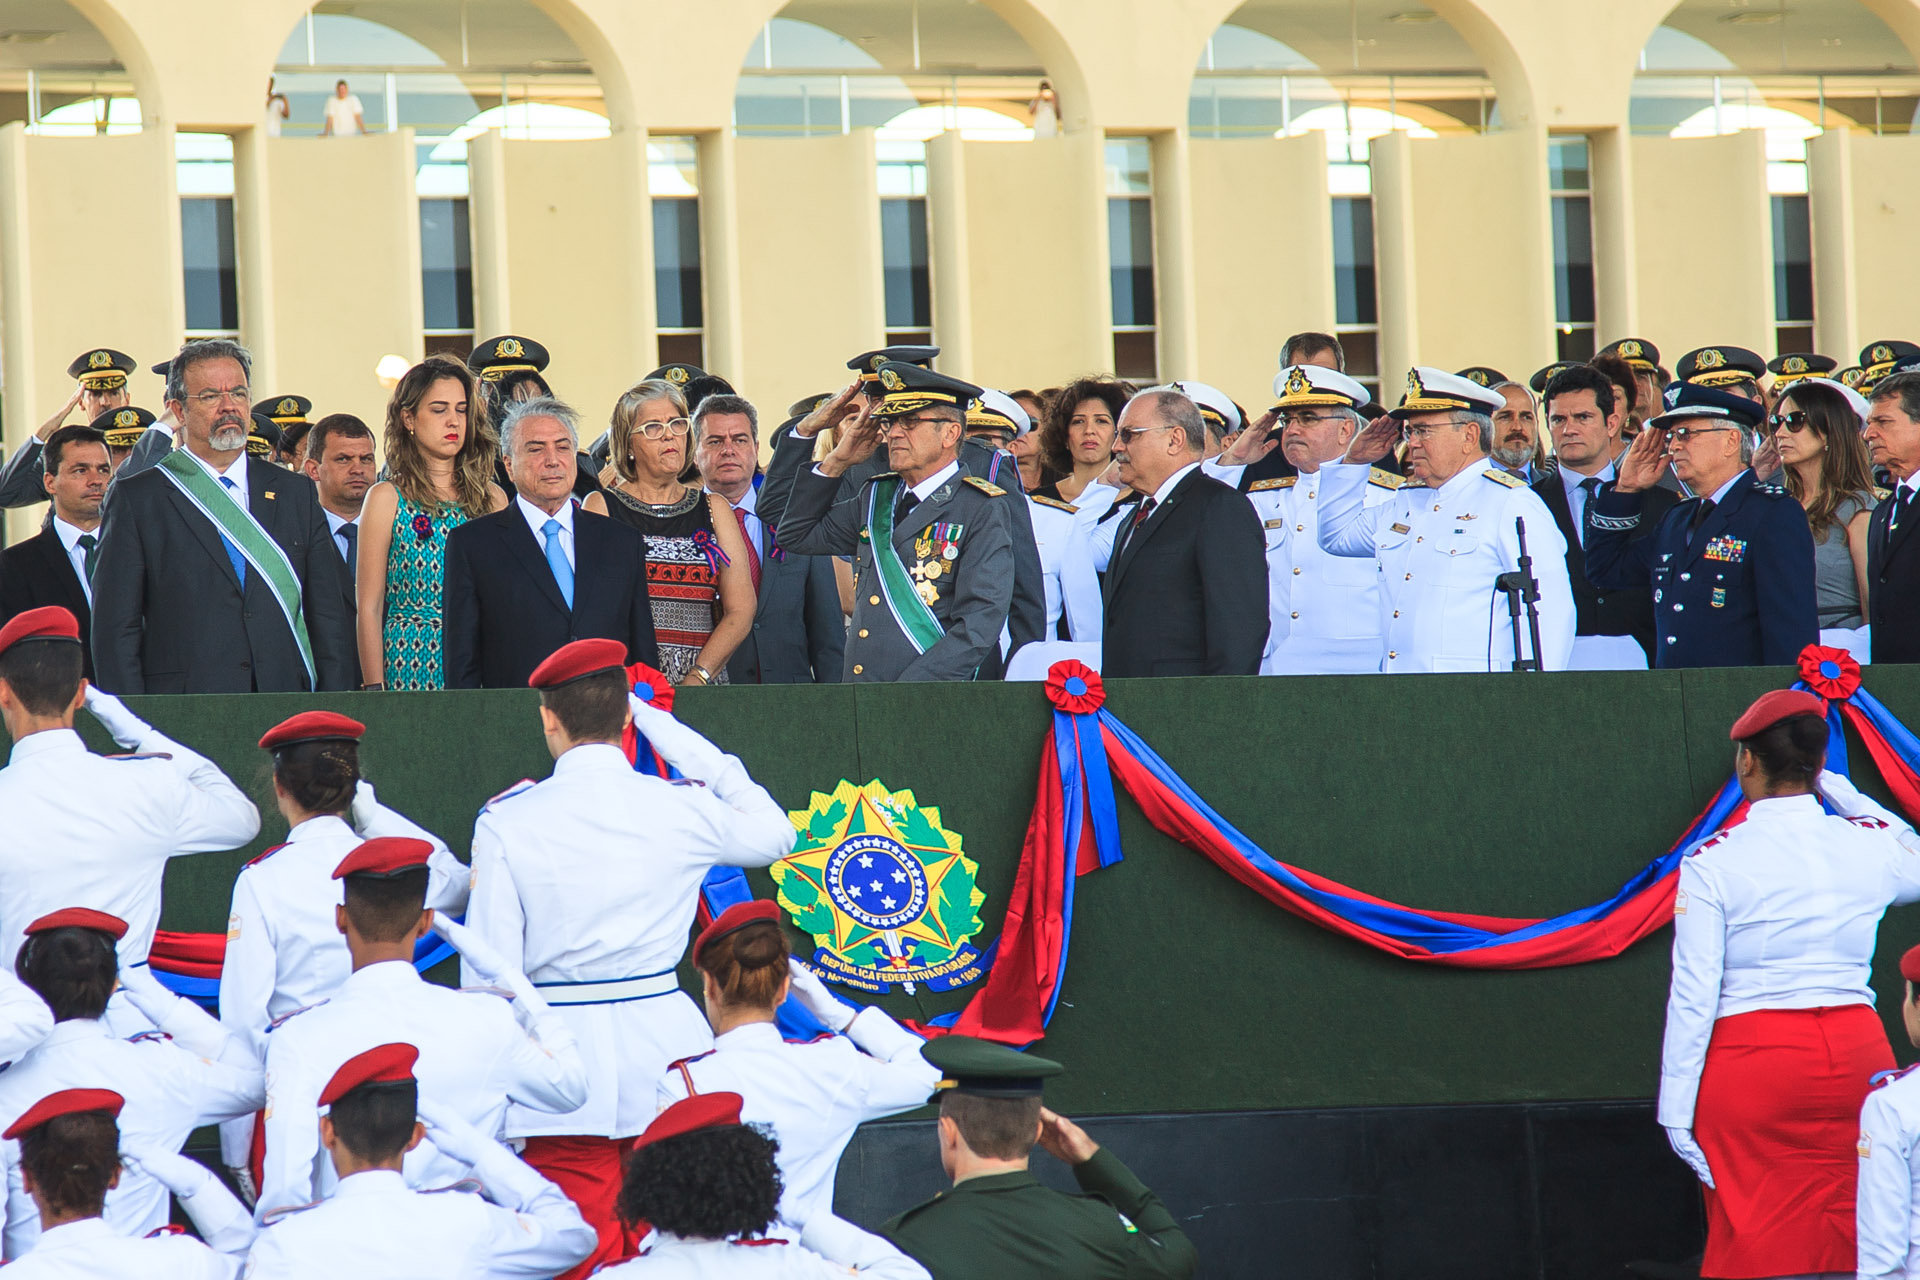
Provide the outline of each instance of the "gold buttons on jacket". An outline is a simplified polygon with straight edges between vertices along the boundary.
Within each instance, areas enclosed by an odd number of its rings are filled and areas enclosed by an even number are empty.
[[[858,631],[858,638],[867,639],[869,635],[869,630],[864,628]]]
[[[880,602],[880,598],[877,594],[869,596],[869,605],[878,605]]]
[[[853,668],[853,673],[857,675],[863,673],[863,666],[859,664],[855,664]]]

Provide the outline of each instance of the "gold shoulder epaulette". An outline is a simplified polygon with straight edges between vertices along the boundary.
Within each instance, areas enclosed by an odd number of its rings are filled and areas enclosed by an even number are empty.
[[[1077,512],[1077,506],[1064,500],[1044,495],[1029,495],[1031,501],[1037,504],[1060,510],[1071,514]]]
[[[1525,481],[1499,468],[1490,468],[1484,473],[1486,478],[1505,487],[1512,488],[1523,488],[1527,486]]]
[[[964,479],[966,483],[993,497],[1005,496],[1006,490],[990,482],[968,474]]]
[[[1428,486],[1424,480],[1411,477],[1403,477],[1399,489],[1406,489],[1427,488]]]
[[[1257,481],[1248,486],[1248,492],[1255,492],[1276,490],[1289,488],[1295,486],[1297,482],[1297,476],[1270,478]]]
[[[1400,489],[1405,483],[1405,478],[1397,474],[1378,467],[1372,467],[1369,474],[1368,483],[1389,489]]]

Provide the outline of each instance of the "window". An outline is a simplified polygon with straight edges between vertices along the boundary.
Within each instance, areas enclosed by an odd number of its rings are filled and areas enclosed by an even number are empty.
[[[473,342],[472,271],[468,200],[464,199],[424,199],[419,200],[423,307],[428,353],[444,352],[465,357]]]
[[[703,326],[704,320],[697,154],[696,140],[690,138],[656,138],[649,141],[649,187],[652,201],[658,345],[660,363],[684,362],[702,367],[704,358]]]
[[[1584,136],[1549,138],[1549,167],[1554,264],[1556,358],[1565,361],[1586,361],[1595,353],[1595,295],[1591,220],[1588,145]]]
[[[1814,299],[1809,197],[1804,194],[1776,194],[1771,197],[1776,313],[1776,353],[1812,352],[1813,348]]]
[[[234,201],[230,196],[181,198],[181,217],[186,327],[191,336],[237,336],[239,327],[234,226]]]
[[[1124,379],[1149,380],[1157,378],[1157,361],[1150,144],[1146,138],[1115,138],[1105,143],[1113,334],[1114,372]]]
[[[928,247],[925,146],[923,142],[889,141],[881,142],[877,174],[881,203],[886,343],[927,345],[932,343],[931,292]]]
[[[1379,385],[1378,348],[1378,313],[1373,212],[1369,194],[1333,197],[1332,202],[1334,261],[1336,296],[1336,331],[1346,356],[1347,372],[1377,396]]]

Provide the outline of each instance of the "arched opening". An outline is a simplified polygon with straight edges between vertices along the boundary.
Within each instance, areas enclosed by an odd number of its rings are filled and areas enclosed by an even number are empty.
[[[0,123],[24,122],[36,132],[60,137],[137,131],[140,126],[134,78],[105,34],[68,0],[12,0],[0,22]]]

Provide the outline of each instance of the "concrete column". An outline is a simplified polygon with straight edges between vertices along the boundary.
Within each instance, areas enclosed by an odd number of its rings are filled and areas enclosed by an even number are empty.
[[[251,386],[270,395],[280,379],[274,281],[274,243],[269,192],[269,148],[265,130],[257,127],[233,132],[234,173],[234,227],[240,334],[253,356]]]
[[[1158,371],[1162,380],[1194,377],[1200,362],[1199,311],[1195,264],[1193,180],[1186,132],[1182,129],[1154,133],[1151,142],[1156,296],[1157,294]]]
[[[1376,241],[1376,279],[1378,310],[1380,398],[1391,407],[1406,370],[1415,363],[1419,349],[1419,263],[1416,251],[1412,143],[1407,134],[1398,132],[1371,141],[1372,202]]]
[[[4,421],[5,454],[10,457],[31,435],[46,415],[36,370],[35,291],[28,189],[27,135],[23,123],[0,126],[0,368],[7,373],[0,385],[0,416]],[[6,513],[4,542],[11,543],[32,535],[39,518],[37,509]]]
[[[729,130],[718,130],[698,135],[702,268],[705,314],[704,367],[741,386],[753,378],[745,348],[734,140]]]
[[[611,139],[615,152],[613,179],[621,208],[629,211],[624,223],[624,293],[628,357],[627,365],[636,375],[657,366],[657,302],[647,143],[645,130],[616,127]]]
[[[1773,350],[1775,322],[1772,235],[1763,132],[1757,130],[1696,140],[1637,136],[1630,141],[1635,179],[1634,218],[1649,234],[1638,237],[1635,261],[1645,332],[1672,359],[1690,348],[1713,343],[1738,344],[1760,352]]]
[[[1633,172],[1627,131],[1623,126],[1592,131],[1588,136],[1591,217],[1594,257],[1597,345],[1626,336],[1638,336],[1640,325],[1637,277],[1634,270],[1636,237],[1633,210]]]
[[[1809,199],[1812,236],[1815,333],[1815,348],[1839,358],[1845,367],[1864,342],[1858,328],[1859,294],[1854,208],[1854,149],[1852,136],[1844,129],[1835,129],[1809,140]]]
[[[512,332],[512,293],[508,246],[508,213],[504,145],[500,131],[491,129],[468,141],[469,221],[471,241],[473,305],[476,340]]]
[[[944,132],[927,143],[927,201],[933,338],[943,351],[936,365],[950,375],[970,380],[974,378],[971,293],[971,260],[969,247],[966,153],[959,132]]]

